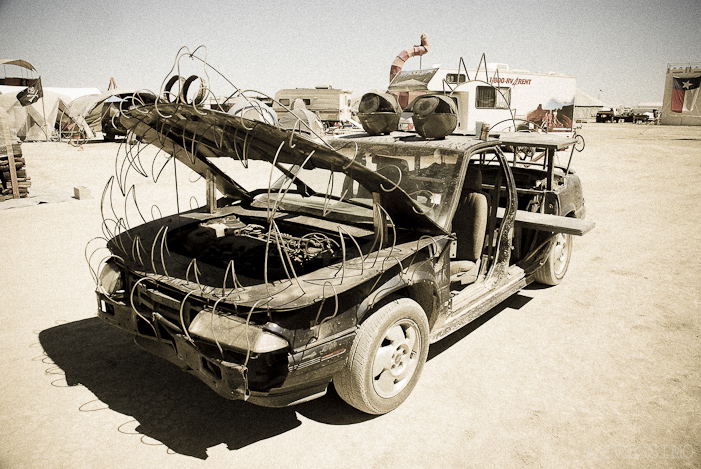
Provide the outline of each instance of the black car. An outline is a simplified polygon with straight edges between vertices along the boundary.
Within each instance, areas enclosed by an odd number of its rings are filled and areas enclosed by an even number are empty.
[[[597,112],[595,120],[597,123],[614,122],[618,122],[618,117],[614,110],[601,110]]]
[[[121,115],[127,111],[136,107],[147,104],[151,104],[156,101],[156,97],[150,93],[141,91],[142,92],[126,92],[113,95],[103,101],[101,107],[100,125],[104,141],[115,141],[117,138],[126,137],[128,131],[121,122]]]
[[[382,414],[399,406],[414,388],[424,365],[430,344],[461,328],[532,282],[558,284],[569,266],[573,235],[582,235],[595,226],[586,220],[580,179],[569,167],[570,147],[576,140],[565,136],[536,133],[506,133],[483,140],[463,134],[430,141],[410,131],[371,136],[362,132],[321,141],[265,123],[189,105],[162,103],[129,110],[120,121],[145,144],[155,145],[207,179],[207,205],[134,226],[118,221],[107,242],[111,253],[97,274],[98,317],[133,334],[138,345],[194,374],[221,396],[267,406],[288,406],[324,395],[332,382],[342,399],[366,413]],[[233,163],[237,170],[227,172],[221,162]],[[567,162],[561,168],[555,163],[559,155]]]

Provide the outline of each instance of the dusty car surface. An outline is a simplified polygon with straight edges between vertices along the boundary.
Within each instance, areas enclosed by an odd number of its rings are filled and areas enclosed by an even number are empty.
[[[207,179],[207,205],[130,227],[120,222],[107,241],[111,252],[98,273],[98,317],[133,334],[138,345],[194,374],[221,396],[267,406],[287,406],[321,396],[332,382],[344,401],[366,413],[379,414],[393,410],[407,398],[419,379],[430,345],[465,325],[532,282],[559,284],[567,270],[572,250],[572,236],[587,233],[594,225],[586,220],[580,180],[567,164],[559,168],[555,160],[576,142],[569,137],[536,133],[512,133],[492,136],[485,141],[468,135],[448,135],[445,139],[427,140],[412,132],[393,132],[387,135],[351,134],[324,141],[262,122],[177,103],[158,103],[127,111],[120,121],[143,142],[156,146]],[[235,164],[233,172],[223,162]]]

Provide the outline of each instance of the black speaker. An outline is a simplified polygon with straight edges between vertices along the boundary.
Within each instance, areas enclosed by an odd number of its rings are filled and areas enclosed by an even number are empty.
[[[370,135],[379,135],[397,130],[402,111],[398,101],[396,97],[389,93],[384,93],[368,92],[361,99],[358,110],[358,117],[364,130]]]
[[[440,139],[452,133],[455,129],[457,125],[457,109],[453,100],[447,96],[441,95],[421,95],[413,100],[406,109],[411,111],[415,129],[421,136],[427,139]]]

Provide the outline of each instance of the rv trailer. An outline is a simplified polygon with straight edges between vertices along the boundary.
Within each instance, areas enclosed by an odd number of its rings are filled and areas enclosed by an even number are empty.
[[[300,100],[304,104],[304,108],[316,114],[325,126],[332,126],[342,122],[348,122],[351,118],[351,97],[352,91],[339,89],[336,89],[330,86],[318,86],[315,88],[306,88],[284,89],[278,91],[275,95],[275,99],[273,103],[273,109],[280,118],[289,112],[289,110],[294,109],[295,101]]]
[[[437,67],[428,69],[401,71],[394,77],[388,88],[389,92],[396,95],[403,109],[420,94],[443,94],[451,97],[457,107],[458,121],[456,132],[472,134],[485,123],[493,130],[503,130],[524,125],[528,121],[547,131],[571,131],[573,126],[573,116],[576,87],[576,78],[557,73],[535,73],[508,69],[507,64],[488,64],[475,70],[468,70],[462,67],[456,68]],[[402,122],[404,130],[413,130],[412,123],[404,118]]]

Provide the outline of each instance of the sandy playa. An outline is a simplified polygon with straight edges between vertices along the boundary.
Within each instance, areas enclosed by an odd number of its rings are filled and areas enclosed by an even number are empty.
[[[286,409],[268,409],[222,399],[198,380],[138,348],[127,335],[97,320],[94,284],[85,260],[85,244],[101,234],[100,196],[108,178],[114,174],[117,143],[92,142],[78,149],[63,143],[29,143],[22,146],[32,184],[29,200],[0,202],[0,357],[0,468],[106,467],[502,467],[701,467],[701,228],[697,217],[701,204],[701,127],[676,127],[623,124],[584,124],[586,148],[572,163],[584,185],[588,218],[598,224],[592,232],[577,240],[565,283],[553,288],[530,287],[465,329],[432,346],[421,380],[407,402],[386,416],[370,417],[351,409],[332,392],[322,399]],[[78,200],[72,198],[75,186],[86,186],[93,198]]]

